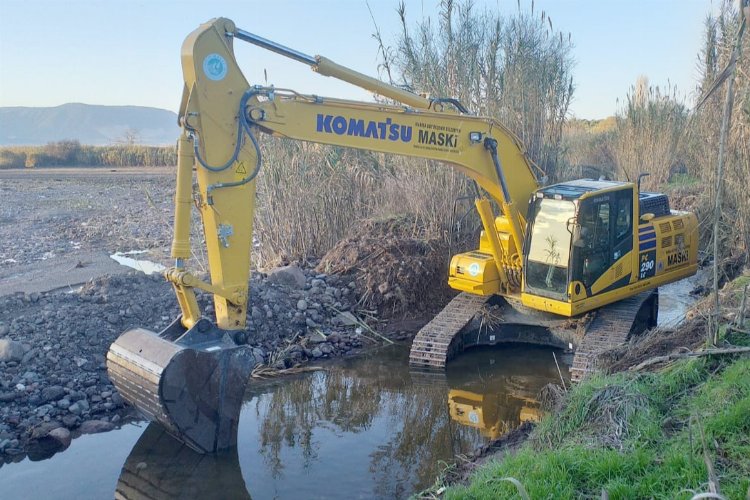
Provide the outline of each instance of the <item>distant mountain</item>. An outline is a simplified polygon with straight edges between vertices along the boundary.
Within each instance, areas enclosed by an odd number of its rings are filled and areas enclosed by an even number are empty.
[[[151,107],[90,105],[78,103],[69,103],[54,107],[0,107],[0,146],[17,145],[41,145],[50,142],[68,139],[77,140],[82,144],[97,145],[105,145],[124,142],[128,139],[139,144],[150,145],[160,145],[173,144],[178,136],[177,115],[171,111]]]

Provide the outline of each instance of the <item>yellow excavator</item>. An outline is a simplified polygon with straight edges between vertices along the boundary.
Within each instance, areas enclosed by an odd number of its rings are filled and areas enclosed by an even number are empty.
[[[321,56],[313,57],[237,28],[232,21],[220,17],[200,26],[186,38],[181,50],[184,86],[178,121],[182,129],[179,139],[172,255],[175,265],[164,274],[177,294],[181,315],[161,333],[136,328],[123,333],[112,345],[107,356],[108,373],[125,400],[196,450],[210,452],[234,446],[242,398],[255,362],[247,347],[234,344],[232,332],[245,328],[256,180],[263,157],[256,136],[261,134],[440,161],[472,178],[482,191],[475,204],[483,227],[478,249],[452,257],[448,284],[462,293],[418,333],[411,348],[410,363],[417,368],[444,368],[449,359],[466,347],[507,341],[548,342],[577,348],[572,376],[580,378],[592,370],[596,352],[624,342],[631,333],[656,323],[657,287],[694,274],[697,269],[697,221],[694,214],[672,211],[666,195],[640,192],[639,182],[580,180],[541,187],[519,140],[508,129],[491,118],[471,115],[456,99],[424,97],[345,68]],[[314,71],[361,87],[388,99],[393,104],[361,102],[301,94],[294,91],[265,86],[251,86],[240,71],[232,47],[237,40],[248,42],[311,66]],[[190,211],[195,204],[201,215],[210,269],[210,282],[203,282],[186,267],[190,254]],[[495,307],[506,331],[485,328],[467,333],[467,325],[486,305]],[[195,289],[214,294],[216,322],[200,315]],[[552,333],[548,340],[520,326],[539,327]],[[565,325],[584,316],[573,331]]]

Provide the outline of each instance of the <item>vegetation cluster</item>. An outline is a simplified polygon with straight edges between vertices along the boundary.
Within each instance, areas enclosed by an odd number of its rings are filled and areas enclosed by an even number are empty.
[[[19,146],[0,148],[0,169],[19,168],[52,167],[81,167],[100,166],[113,167],[136,166],[172,166],[176,164],[176,147],[152,146],[146,146],[134,144],[119,144],[108,146],[100,146],[82,145],[76,140],[65,140],[49,143],[43,146]]]

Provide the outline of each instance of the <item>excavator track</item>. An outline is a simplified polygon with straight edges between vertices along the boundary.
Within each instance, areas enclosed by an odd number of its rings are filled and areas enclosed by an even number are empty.
[[[642,307],[657,293],[653,291],[648,291],[600,308],[596,311],[596,315],[589,325],[575,353],[571,370],[571,379],[575,382],[581,381],[597,370],[596,361],[599,354],[605,351],[624,344],[637,325],[637,320]],[[655,318],[650,318],[648,327],[655,322]]]
[[[411,348],[409,362],[412,367],[437,370],[444,370],[447,362],[454,354],[452,343],[455,336],[471,321],[475,314],[479,312],[490,297],[471,294],[464,292],[453,298],[449,304],[435,317],[420,330],[415,337]]]

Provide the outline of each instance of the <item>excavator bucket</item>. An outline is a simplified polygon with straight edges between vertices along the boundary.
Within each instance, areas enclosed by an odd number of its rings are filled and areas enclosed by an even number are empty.
[[[110,379],[123,397],[150,420],[161,423],[168,432],[198,452],[211,453],[236,446],[238,422],[246,386],[256,362],[251,350],[245,346],[237,346],[228,334],[203,318],[186,332],[179,319],[160,333],[138,328],[126,331],[111,345],[107,355],[107,366]]]

